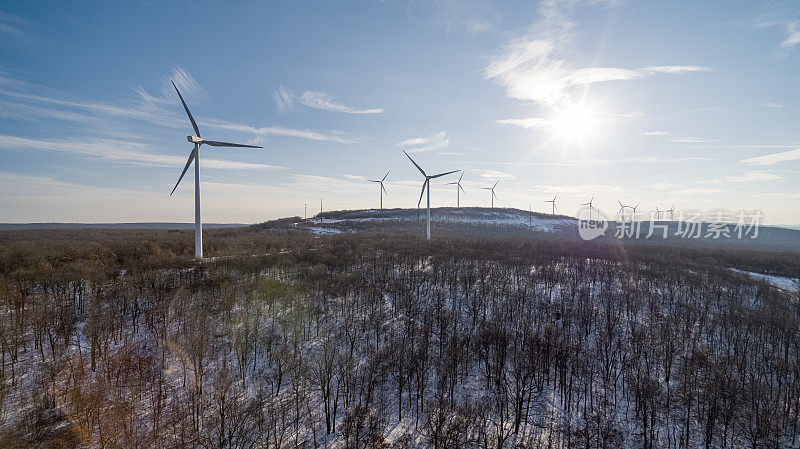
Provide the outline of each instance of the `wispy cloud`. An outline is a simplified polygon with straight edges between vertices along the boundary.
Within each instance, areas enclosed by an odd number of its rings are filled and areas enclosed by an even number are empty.
[[[333,97],[326,93],[322,92],[306,91],[301,96],[299,99],[300,103],[313,108],[324,110],[342,112],[353,114],[378,114],[384,112],[384,109],[355,109],[333,101]]]
[[[728,176],[707,181],[703,183],[714,184],[739,183],[760,182],[773,181],[785,178],[770,171],[744,171],[742,175],[738,176]]]
[[[675,138],[669,139],[669,142],[678,143],[712,143],[718,141],[715,139],[703,139],[692,137],[686,137],[682,138]]]
[[[486,32],[492,29],[499,16],[491,2],[486,0],[434,0],[421,2],[410,2],[408,9],[410,14],[415,14],[426,18],[438,26],[444,28],[447,33],[458,31],[474,34]]]
[[[219,121],[217,122],[203,122],[203,125],[216,128],[255,134],[266,136],[272,136],[295,137],[318,141],[328,141],[340,143],[353,143],[355,140],[342,137],[338,135],[322,133],[308,130],[303,130],[274,126],[258,127]]]
[[[642,135],[653,136],[663,136],[668,135],[671,133],[664,131],[647,131],[641,133]]]
[[[742,160],[743,163],[758,165],[772,165],[781,162],[791,161],[800,159],[800,149],[793,150],[749,158]]]
[[[770,102],[767,102],[762,104],[763,107],[772,108],[781,108],[785,107],[783,105]]]
[[[279,88],[274,91],[273,94],[276,104],[280,112],[283,113],[287,112],[292,109],[293,105],[293,96],[292,92],[288,89],[284,88],[283,86],[279,86]]]
[[[567,60],[564,55],[574,36],[574,25],[569,17],[573,11],[576,2],[560,2],[551,0],[542,2],[539,9],[540,19],[531,35],[510,41],[485,69],[484,76],[505,88],[507,96],[521,100],[553,105],[568,101],[572,92],[575,88],[601,82],[632,80],[648,77],[658,74],[678,74],[712,70],[708,67],[693,65],[677,65],[649,66],[637,69],[632,69],[609,67],[591,67],[579,68]]]
[[[29,45],[35,43],[36,39],[25,30],[33,24],[28,20],[16,15],[0,11],[0,35],[4,35],[6,39],[10,39],[18,43],[25,45]]]
[[[22,150],[51,151],[72,154],[77,156],[94,158],[132,165],[147,166],[169,166],[182,167],[186,162],[189,152],[185,156],[176,156],[156,153],[153,147],[144,143],[115,139],[93,138],[87,138],[75,140],[50,140],[30,139],[0,134],[0,149],[16,151]],[[203,167],[215,169],[252,170],[273,169],[281,169],[285,167],[262,164],[231,161],[203,157]]]
[[[404,147],[409,152],[421,152],[438,150],[449,145],[449,140],[446,136],[446,131],[442,131],[428,136],[411,138],[395,144],[395,146]]]
[[[8,97],[25,104],[5,102],[0,102],[0,116],[38,120],[43,116],[55,119],[72,121],[84,125],[97,119],[113,119],[139,127],[137,121],[145,121],[151,124],[175,128],[187,128],[188,122],[169,79],[173,78],[186,99],[189,94],[199,98],[207,95],[204,90],[191,75],[181,68],[176,68],[170,76],[162,79],[161,95],[153,95],[141,88],[135,89],[142,102],[122,105],[65,99],[28,92],[36,86],[23,86],[17,83],[0,82],[0,96]],[[205,119],[195,115],[201,128],[210,127],[254,134],[258,136],[277,136],[301,138],[318,141],[327,141],[346,143],[354,141],[332,132],[326,133],[308,130],[296,129],[279,126],[265,126],[261,127],[234,123],[213,119]]]
[[[780,43],[779,47],[786,49],[793,47],[800,44],[800,27],[797,21],[793,21],[785,24],[786,35],[785,39]]]
[[[496,121],[497,123],[521,127],[525,129],[550,129],[554,126],[552,120],[543,118],[531,117],[533,118],[511,119],[501,119]]]
[[[500,171],[491,169],[473,169],[472,172],[476,172],[480,176],[484,178],[499,179],[516,179],[516,177],[513,173]]]

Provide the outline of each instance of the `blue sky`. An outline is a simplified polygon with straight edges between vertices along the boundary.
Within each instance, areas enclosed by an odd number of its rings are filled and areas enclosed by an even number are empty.
[[[498,180],[496,205],[548,211],[546,201],[559,192],[559,211],[571,215],[593,195],[601,210],[613,216],[620,201],[648,211],[676,204],[679,210],[761,210],[767,224],[800,224],[800,156],[799,105],[800,7],[790,2],[672,1],[514,2],[388,0],[336,2],[238,2],[234,4],[162,2],[3,3],[0,7],[0,209],[0,222],[59,221],[100,222],[133,221],[193,221],[191,172],[172,197],[168,196],[192,148],[185,138],[192,129],[168,80],[176,80],[206,138],[263,145],[265,149],[201,148],[203,215],[205,222],[257,222],[281,216],[302,215],[304,202],[315,212],[324,196],[326,209],[372,208],[378,205],[378,189],[364,178],[380,178],[389,170],[385,207],[415,207],[423,179],[400,151],[405,148],[427,171],[464,170],[462,205],[489,206],[488,187]],[[433,183],[432,206],[455,206],[454,176]]]

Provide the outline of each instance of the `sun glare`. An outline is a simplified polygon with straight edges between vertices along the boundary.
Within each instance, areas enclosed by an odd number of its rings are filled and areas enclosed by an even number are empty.
[[[575,105],[571,105],[559,111],[554,121],[555,129],[557,135],[568,140],[582,140],[594,132],[596,123],[594,116],[594,112],[590,109],[583,106]]]

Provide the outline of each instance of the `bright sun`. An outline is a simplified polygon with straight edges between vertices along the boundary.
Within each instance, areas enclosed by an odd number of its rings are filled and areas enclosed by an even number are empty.
[[[594,112],[590,109],[583,106],[572,105],[558,111],[557,116],[554,121],[554,126],[556,134],[568,140],[581,140],[593,133],[596,123]]]

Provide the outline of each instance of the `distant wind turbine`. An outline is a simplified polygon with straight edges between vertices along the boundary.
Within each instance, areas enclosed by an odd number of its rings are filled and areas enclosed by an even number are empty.
[[[196,136],[188,135],[187,140],[195,145],[178,180],[170,195],[172,195],[181,181],[192,162],[195,162],[195,257],[199,259],[203,259],[202,236],[202,225],[200,207],[200,183],[199,160],[199,147],[204,144],[217,147],[234,147],[257,148],[264,148],[260,146],[247,145],[208,140],[201,138],[198,126],[183,98],[173,80],[171,81],[189,118]]]
[[[558,195],[558,193],[557,193],[552,200],[545,201],[545,202],[550,203],[552,203],[552,215],[555,215],[556,205],[556,199]]]
[[[496,197],[495,191],[494,190],[496,186],[499,182],[499,180],[491,187],[486,187],[482,188],[482,189],[491,191],[491,206],[493,209],[493,201]]]
[[[593,196],[592,196],[589,202],[580,204],[584,206],[588,205],[589,207],[590,216],[589,218],[590,222],[592,218],[593,204]]]
[[[409,159],[425,178],[422,188],[421,194],[418,203],[418,209],[421,202],[422,198],[425,193],[427,187],[427,239],[430,240],[430,180],[460,171],[456,170],[428,176],[423,169],[403,150],[404,153]]]
[[[661,211],[658,207],[657,205],[656,208],[656,218],[658,221],[661,217],[661,213],[666,211]]]
[[[370,182],[378,183],[380,188],[379,187],[380,199],[380,208],[382,211],[382,197],[384,193],[388,193],[385,188],[383,184],[383,181],[387,178],[390,171],[380,180],[367,180]]]
[[[670,213],[670,220],[673,220],[674,218],[674,205],[675,207],[674,203],[670,208],[669,210],[664,211],[665,213],[668,212]]]
[[[460,176],[458,181],[454,182],[446,183],[448,185],[457,185],[457,208],[460,208],[460,192],[463,191],[466,193],[460,183],[460,182],[463,177],[464,173],[462,170],[461,176]]]

